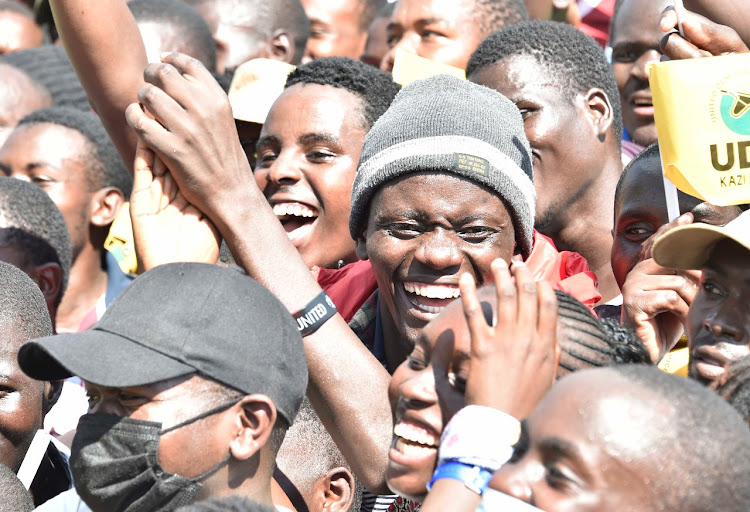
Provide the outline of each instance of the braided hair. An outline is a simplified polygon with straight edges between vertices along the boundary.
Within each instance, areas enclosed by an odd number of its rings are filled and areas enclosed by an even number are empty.
[[[584,369],[630,363],[650,364],[650,358],[644,345],[631,329],[622,326],[614,319],[599,320],[586,306],[567,293],[556,290],[558,305],[558,338],[561,348],[558,376],[561,377],[567,374]]]

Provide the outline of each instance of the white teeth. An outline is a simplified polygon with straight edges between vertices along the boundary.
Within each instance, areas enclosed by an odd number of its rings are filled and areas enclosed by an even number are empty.
[[[307,218],[311,218],[316,217],[315,212],[307,206],[299,203],[281,203],[273,206],[273,212],[278,217],[284,217],[291,216]]]
[[[433,447],[423,446],[415,444],[410,443],[401,438],[397,438],[397,440],[395,444],[395,448],[400,452],[406,455],[414,457],[423,457],[426,455],[430,455],[435,454],[436,449]]]
[[[454,299],[460,297],[460,291],[458,287],[445,285],[433,285],[413,282],[411,283],[404,283],[404,287],[406,291],[423,297],[435,299]]]
[[[428,432],[421,428],[411,424],[399,422],[394,428],[394,435],[405,440],[423,445],[429,447],[434,447],[438,446],[439,442],[437,438]]]

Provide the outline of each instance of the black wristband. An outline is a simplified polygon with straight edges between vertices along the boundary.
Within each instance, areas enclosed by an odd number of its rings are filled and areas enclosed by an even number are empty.
[[[322,291],[301,310],[293,314],[302,337],[308,336],[316,331],[329,319],[337,313],[337,308],[325,291]]]

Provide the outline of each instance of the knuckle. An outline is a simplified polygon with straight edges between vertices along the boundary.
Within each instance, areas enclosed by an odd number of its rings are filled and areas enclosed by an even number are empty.
[[[157,65],[158,67],[156,71],[156,75],[161,81],[167,78],[171,75],[174,68],[171,65],[162,63]]]
[[[677,292],[673,290],[670,290],[665,293],[664,298],[665,296],[665,301],[670,305],[676,305],[679,301],[679,296]]]

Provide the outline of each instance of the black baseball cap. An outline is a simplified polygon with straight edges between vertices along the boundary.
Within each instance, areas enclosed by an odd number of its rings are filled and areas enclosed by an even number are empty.
[[[75,375],[95,384],[110,387],[140,386],[196,373],[248,394],[264,394],[273,400],[279,414],[292,424],[306,390],[308,375],[303,343],[293,317],[275,296],[256,281],[234,269],[199,263],[174,263],[157,267],[140,276],[120,294],[97,323],[89,331],[38,338],[22,345],[18,354],[19,366],[29,376],[38,380],[59,380]]]

